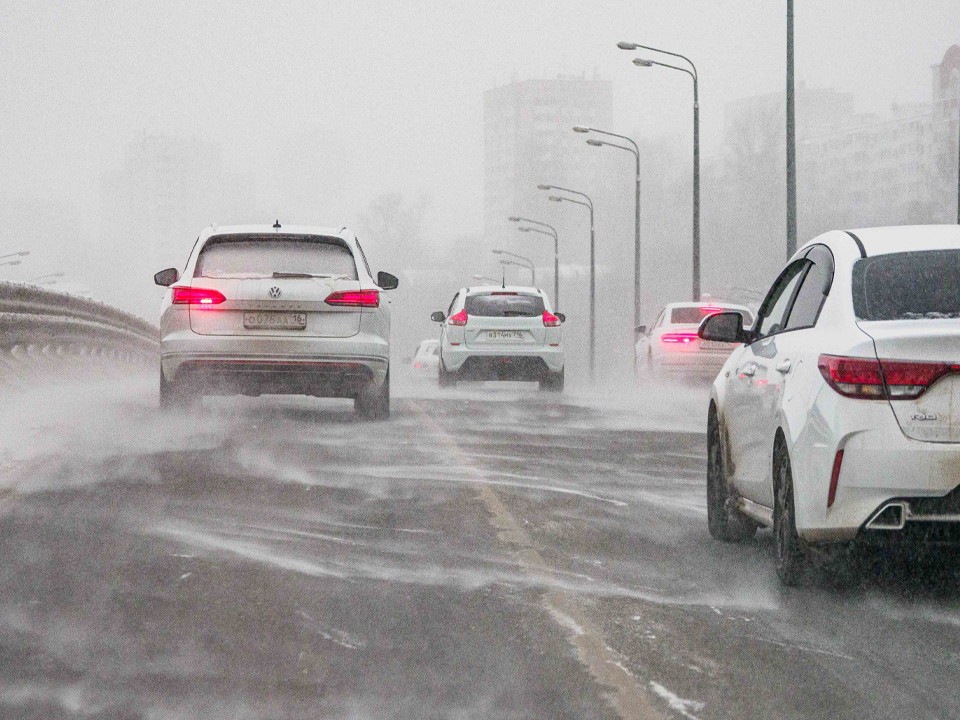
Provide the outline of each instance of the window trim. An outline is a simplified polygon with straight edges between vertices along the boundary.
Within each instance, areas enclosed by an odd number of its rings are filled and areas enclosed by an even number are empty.
[[[757,335],[753,342],[757,342],[790,331],[785,327],[788,320],[798,293],[809,270],[813,263],[804,256],[788,264],[777,277],[760,306],[755,321],[753,330]],[[799,280],[790,297],[784,313],[784,326],[775,332],[761,335],[758,330],[762,325],[762,321],[768,318],[767,313],[774,308],[767,306],[776,304],[769,302],[775,291],[785,284],[793,280],[793,276],[788,280],[783,280],[794,267],[803,265],[799,273]]]

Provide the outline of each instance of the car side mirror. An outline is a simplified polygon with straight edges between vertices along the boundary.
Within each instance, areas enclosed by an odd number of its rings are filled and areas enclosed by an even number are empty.
[[[377,275],[377,285],[384,290],[395,290],[399,285],[399,279],[395,276],[386,272],[380,271]]]
[[[728,343],[748,343],[753,341],[752,332],[743,328],[743,316],[736,312],[723,312],[711,315],[703,320],[698,329],[698,337],[704,340]]]
[[[559,319],[562,324],[566,321],[566,315],[561,312],[557,312],[553,314]]]
[[[441,323],[445,322],[446,318],[446,314],[442,311],[436,311],[431,314],[430,318],[434,322]]]
[[[168,287],[180,279],[179,271],[175,268],[169,268],[159,272],[154,275],[154,283],[160,286]]]
[[[647,334],[647,325],[639,325],[634,328],[635,336],[636,337]]]

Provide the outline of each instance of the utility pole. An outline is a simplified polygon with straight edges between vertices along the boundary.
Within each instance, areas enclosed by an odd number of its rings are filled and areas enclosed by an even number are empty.
[[[797,244],[796,169],[795,124],[794,52],[794,0],[787,0],[787,47],[786,70],[786,208],[787,234],[786,253],[788,260],[796,252]]]

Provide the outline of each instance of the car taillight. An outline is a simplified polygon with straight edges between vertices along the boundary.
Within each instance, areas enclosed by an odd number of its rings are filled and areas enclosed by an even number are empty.
[[[465,326],[467,323],[468,315],[465,309],[464,309],[449,317],[447,321],[449,325],[454,326]]]
[[[335,291],[328,296],[325,301],[329,305],[334,306],[357,307],[363,307],[374,308],[379,307],[379,291],[375,290],[350,290],[346,291]]]
[[[226,301],[226,297],[220,292],[214,289],[208,289],[185,286],[173,286],[173,291],[172,304],[207,305],[213,305],[220,304]]]
[[[668,333],[663,335],[662,335],[660,339],[662,343],[673,344],[688,344],[693,342],[698,339],[697,333]]]
[[[543,313],[543,322],[545,327],[559,327],[561,323],[560,319],[555,315],[545,310]]]
[[[842,396],[860,399],[916,399],[931,385],[945,375],[960,372],[960,364],[847,357],[827,355],[821,355],[818,361],[818,368],[829,385]]]

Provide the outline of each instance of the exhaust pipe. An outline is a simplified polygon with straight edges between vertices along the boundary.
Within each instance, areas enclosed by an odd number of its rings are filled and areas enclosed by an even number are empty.
[[[901,501],[897,502],[890,502],[881,507],[866,524],[866,528],[870,530],[893,531],[902,530],[905,526],[908,513],[908,505],[904,502]]]

